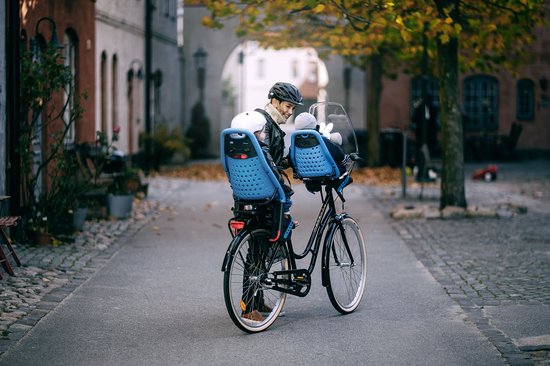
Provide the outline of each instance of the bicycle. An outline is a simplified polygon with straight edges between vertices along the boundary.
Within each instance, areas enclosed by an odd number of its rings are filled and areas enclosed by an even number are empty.
[[[297,131],[292,134],[291,155],[295,176],[310,186],[312,190],[320,192],[322,204],[307,244],[302,253],[295,253],[291,239],[292,223],[286,228],[282,216],[282,207],[285,202],[281,188],[270,169],[253,135],[244,130],[226,129],[221,134],[222,161],[232,187],[235,203],[233,208],[234,216],[227,223],[233,239],[225,255],[222,267],[224,274],[224,297],[227,310],[234,324],[243,331],[253,333],[264,331],[272,325],[283,309],[287,294],[304,297],[309,293],[311,286],[311,277],[319,254],[321,254],[321,278],[331,303],[336,310],[343,314],[349,314],[357,308],[364,294],[367,277],[367,255],[364,239],[358,224],[349,214],[337,210],[336,202],[339,198],[344,206],[343,188],[352,183],[350,175],[358,157],[356,153],[350,153],[352,160],[344,174],[340,174],[337,165],[330,156],[321,136],[317,131]],[[296,260],[305,258],[311,254],[308,268],[297,268]],[[249,316],[255,309],[261,316],[254,318]]]

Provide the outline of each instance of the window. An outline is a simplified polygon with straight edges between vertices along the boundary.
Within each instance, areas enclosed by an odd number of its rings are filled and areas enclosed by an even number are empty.
[[[299,76],[299,61],[297,60],[293,60],[292,63],[292,72],[293,78],[298,78]]]
[[[421,102],[422,96],[422,76],[415,76],[411,81],[410,88],[409,115],[412,117],[415,106],[416,105]],[[428,99],[432,101],[435,108],[439,109],[438,82],[436,78],[431,76],[427,76],[426,79],[427,83],[426,86],[426,90]],[[416,128],[415,123],[411,120],[411,128]],[[438,114],[438,120],[440,119],[439,112]]]
[[[112,127],[119,126],[118,115],[118,58],[116,54],[112,58],[112,68],[111,73],[112,71],[111,84],[111,119]]]
[[[492,77],[481,75],[475,75],[464,80],[464,125],[465,129],[474,131],[489,130],[494,130],[498,129],[498,83],[496,79]]]
[[[265,60],[263,59],[258,59],[258,70],[257,74],[258,78],[264,78],[265,76]]]
[[[422,99],[422,76],[415,76],[411,81],[411,91],[410,95],[411,99],[410,102],[411,105],[418,101]],[[428,97],[431,97],[434,102],[438,103],[438,83],[437,79],[431,76],[426,76],[427,84],[427,93]]]
[[[534,91],[534,82],[529,79],[522,79],[517,82],[516,89],[516,116],[518,120],[534,120],[534,98],[535,100]]]
[[[101,55],[100,72],[100,111],[101,109],[100,115],[101,131],[105,133],[108,131],[107,112],[107,56],[104,50]]]
[[[64,111],[63,116],[63,120],[66,126],[71,123],[71,115],[74,110],[74,100],[77,89],[76,85],[77,71],[76,65],[77,49],[77,44],[75,34],[69,30],[64,33],[64,65],[70,70],[71,78],[69,84],[65,86],[64,95],[64,104],[67,106]],[[74,143],[75,139],[75,125],[73,122],[67,133],[65,139],[65,143]]]

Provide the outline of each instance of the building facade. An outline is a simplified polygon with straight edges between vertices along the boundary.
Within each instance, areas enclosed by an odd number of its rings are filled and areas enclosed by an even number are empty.
[[[549,87],[550,71],[550,28],[538,28],[536,32],[536,40],[529,48],[531,56],[530,62],[520,68],[516,75],[504,70],[494,74],[480,73],[464,73],[459,76],[459,88],[463,117],[465,161],[550,157],[550,91]],[[381,102],[381,129],[394,128],[404,131],[411,131],[411,118],[414,104],[421,98],[421,77],[400,74],[395,80],[385,78]],[[437,79],[428,77],[428,96],[437,102]]]
[[[3,42],[0,48],[0,196],[5,195],[7,187],[6,177],[7,157],[7,148],[8,144],[7,131],[7,102],[6,93],[7,87],[6,70],[7,42]],[[3,21],[3,24],[7,24],[6,3],[4,2],[0,2],[0,17]],[[6,39],[6,27],[0,27],[0,39]]]
[[[79,143],[84,142],[91,142],[95,140],[95,132],[93,124],[95,117],[95,82],[94,66],[95,52],[95,30],[94,15],[95,9],[93,0],[76,0],[68,2],[44,1],[35,1],[21,0],[20,5],[20,26],[21,40],[29,50],[34,42],[41,46],[51,41],[53,35],[52,31],[56,31],[57,36],[63,47],[63,53],[65,64],[71,68],[77,93],[88,95],[79,101],[84,111],[82,117],[75,125],[69,136],[69,142]],[[53,97],[63,104],[64,96],[60,94]]]
[[[550,93],[549,89],[550,67],[550,30],[546,28],[537,29],[537,41],[529,47],[532,57],[529,64],[520,69],[517,76],[505,71],[494,74],[469,73],[460,75],[460,103],[463,107],[465,155],[466,160],[486,160],[518,157],[533,158],[550,154]],[[186,78],[184,99],[186,107],[185,118],[190,115],[190,107],[199,97],[192,54],[200,47],[208,53],[206,77],[205,100],[208,115],[212,124],[212,152],[217,153],[216,141],[219,133],[230,121],[226,100],[228,93],[227,74],[232,77],[233,92],[237,95],[235,104],[239,110],[245,106],[238,99],[247,100],[247,94],[263,98],[265,92],[253,89],[253,85],[239,96],[242,71],[244,67],[244,80],[251,79],[251,83],[258,82],[258,73],[247,76],[251,72],[261,72],[259,56],[255,64],[238,62],[239,45],[245,40],[236,38],[234,31],[238,20],[232,19],[220,30],[206,28],[201,23],[202,17],[210,15],[204,5],[185,5],[185,44],[184,49]],[[330,56],[322,60],[327,70],[328,82],[324,88],[326,100],[344,105],[357,130],[366,130],[366,76],[363,70],[350,68],[340,56]],[[383,132],[400,133],[407,132],[409,139],[414,140],[414,131],[411,127],[411,119],[414,105],[421,93],[421,79],[419,75],[413,76],[399,72],[395,79],[384,78],[380,107],[380,128]],[[262,62],[265,71],[271,78],[290,74],[292,66],[267,67],[269,61],[279,61],[286,50]],[[437,81],[431,77],[429,84],[429,93],[437,103]],[[247,59],[255,57],[253,52]]]
[[[145,104],[145,65],[145,12],[146,6],[150,4],[152,29],[151,40],[152,52],[150,86],[149,92],[150,98],[149,111],[150,109],[151,132],[154,132],[154,127],[160,123],[166,123],[171,126],[180,124],[180,110],[179,105],[181,93],[180,61],[177,42],[177,0],[120,0],[116,1],[104,0],[96,0],[96,59],[95,68],[97,76],[96,81],[96,116],[95,127],[97,131],[102,131],[110,137],[114,127],[120,128],[119,139],[115,146],[129,155],[137,154],[140,150],[139,141],[139,134],[146,131]]]

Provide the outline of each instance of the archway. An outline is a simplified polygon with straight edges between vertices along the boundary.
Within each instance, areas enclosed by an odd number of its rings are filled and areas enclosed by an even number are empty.
[[[260,48],[256,42],[244,41],[234,48],[227,59],[222,72],[222,128],[227,128],[232,117],[239,112],[261,108],[268,102],[267,95],[270,88],[275,82],[280,81],[290,82],[299,88],[304,98],[304,105],[298,108],[297,113],[308,110],[310,105],[326,98],[326,88],[329,82],[328,72],[324,63],[318,56],[316,51],[311,48],[295,48],[280,50]]]
[[[183,115],[182,128],[186,132],[190,124],[191,110],[199,100],[200,94],[197,71],[193,64],[193,54],[201,47],[207,54],[204,87],[204,104],[210,124],[211,136],[209,150],[215,156],[219,156],[219,136],[222,129],[228,127],[232,118],[238,111],[263,107],[267,102],[267,94],[270,86],[277,81],[286,81],[295,83],[304,93],[309,103],[322,99],[345,104],[344,95],[351,95],[348,112],[354,121],[364,121],[365,105],[363,95],[363,72],[354,69],[349,93],[344,93],[344,72],[346,65],[340,56],[331,56],[321,62],[313,49],[295,49],[275,51],[278,59],[283,54],[288,61],[287,68],[283,69],[270,67],[271,59],[250,42],[237,38],[234,31],[238,20],[235,19],[226,23],[223,29],[217,30],[204,27],[201,22],[202,18],[210,14],[204,6],[186,5],[184,9],[184,41],[183,54],[184,72],[182,110]],[[263,69],[265,73],[265,78],[249,77],[255,82],[244,87],[247,79],[242,80],[239,74],[247,64],[250,71],[258,73]],[[311,92],[306,76],[310,70],[314,70],[314,64],[317,69],[317,85]],[[239,55],[243,51],[243,64],[239,64]],[[298,70],[298,77],[293,76],[294,70]],[[238,92],[245,89],[244,97]],[[307,110],[307,104],[303,109],[297,112]],[[245,69],[243,75],[248,75]]]

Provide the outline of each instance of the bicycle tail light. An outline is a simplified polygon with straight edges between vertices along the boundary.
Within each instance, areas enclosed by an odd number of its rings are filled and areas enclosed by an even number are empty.
[[[235,235],[239,233],[245,226],[245,222],[243,221],[238,221],[234,220],[230,222],[230,226],[233,231],[234,231]]]

